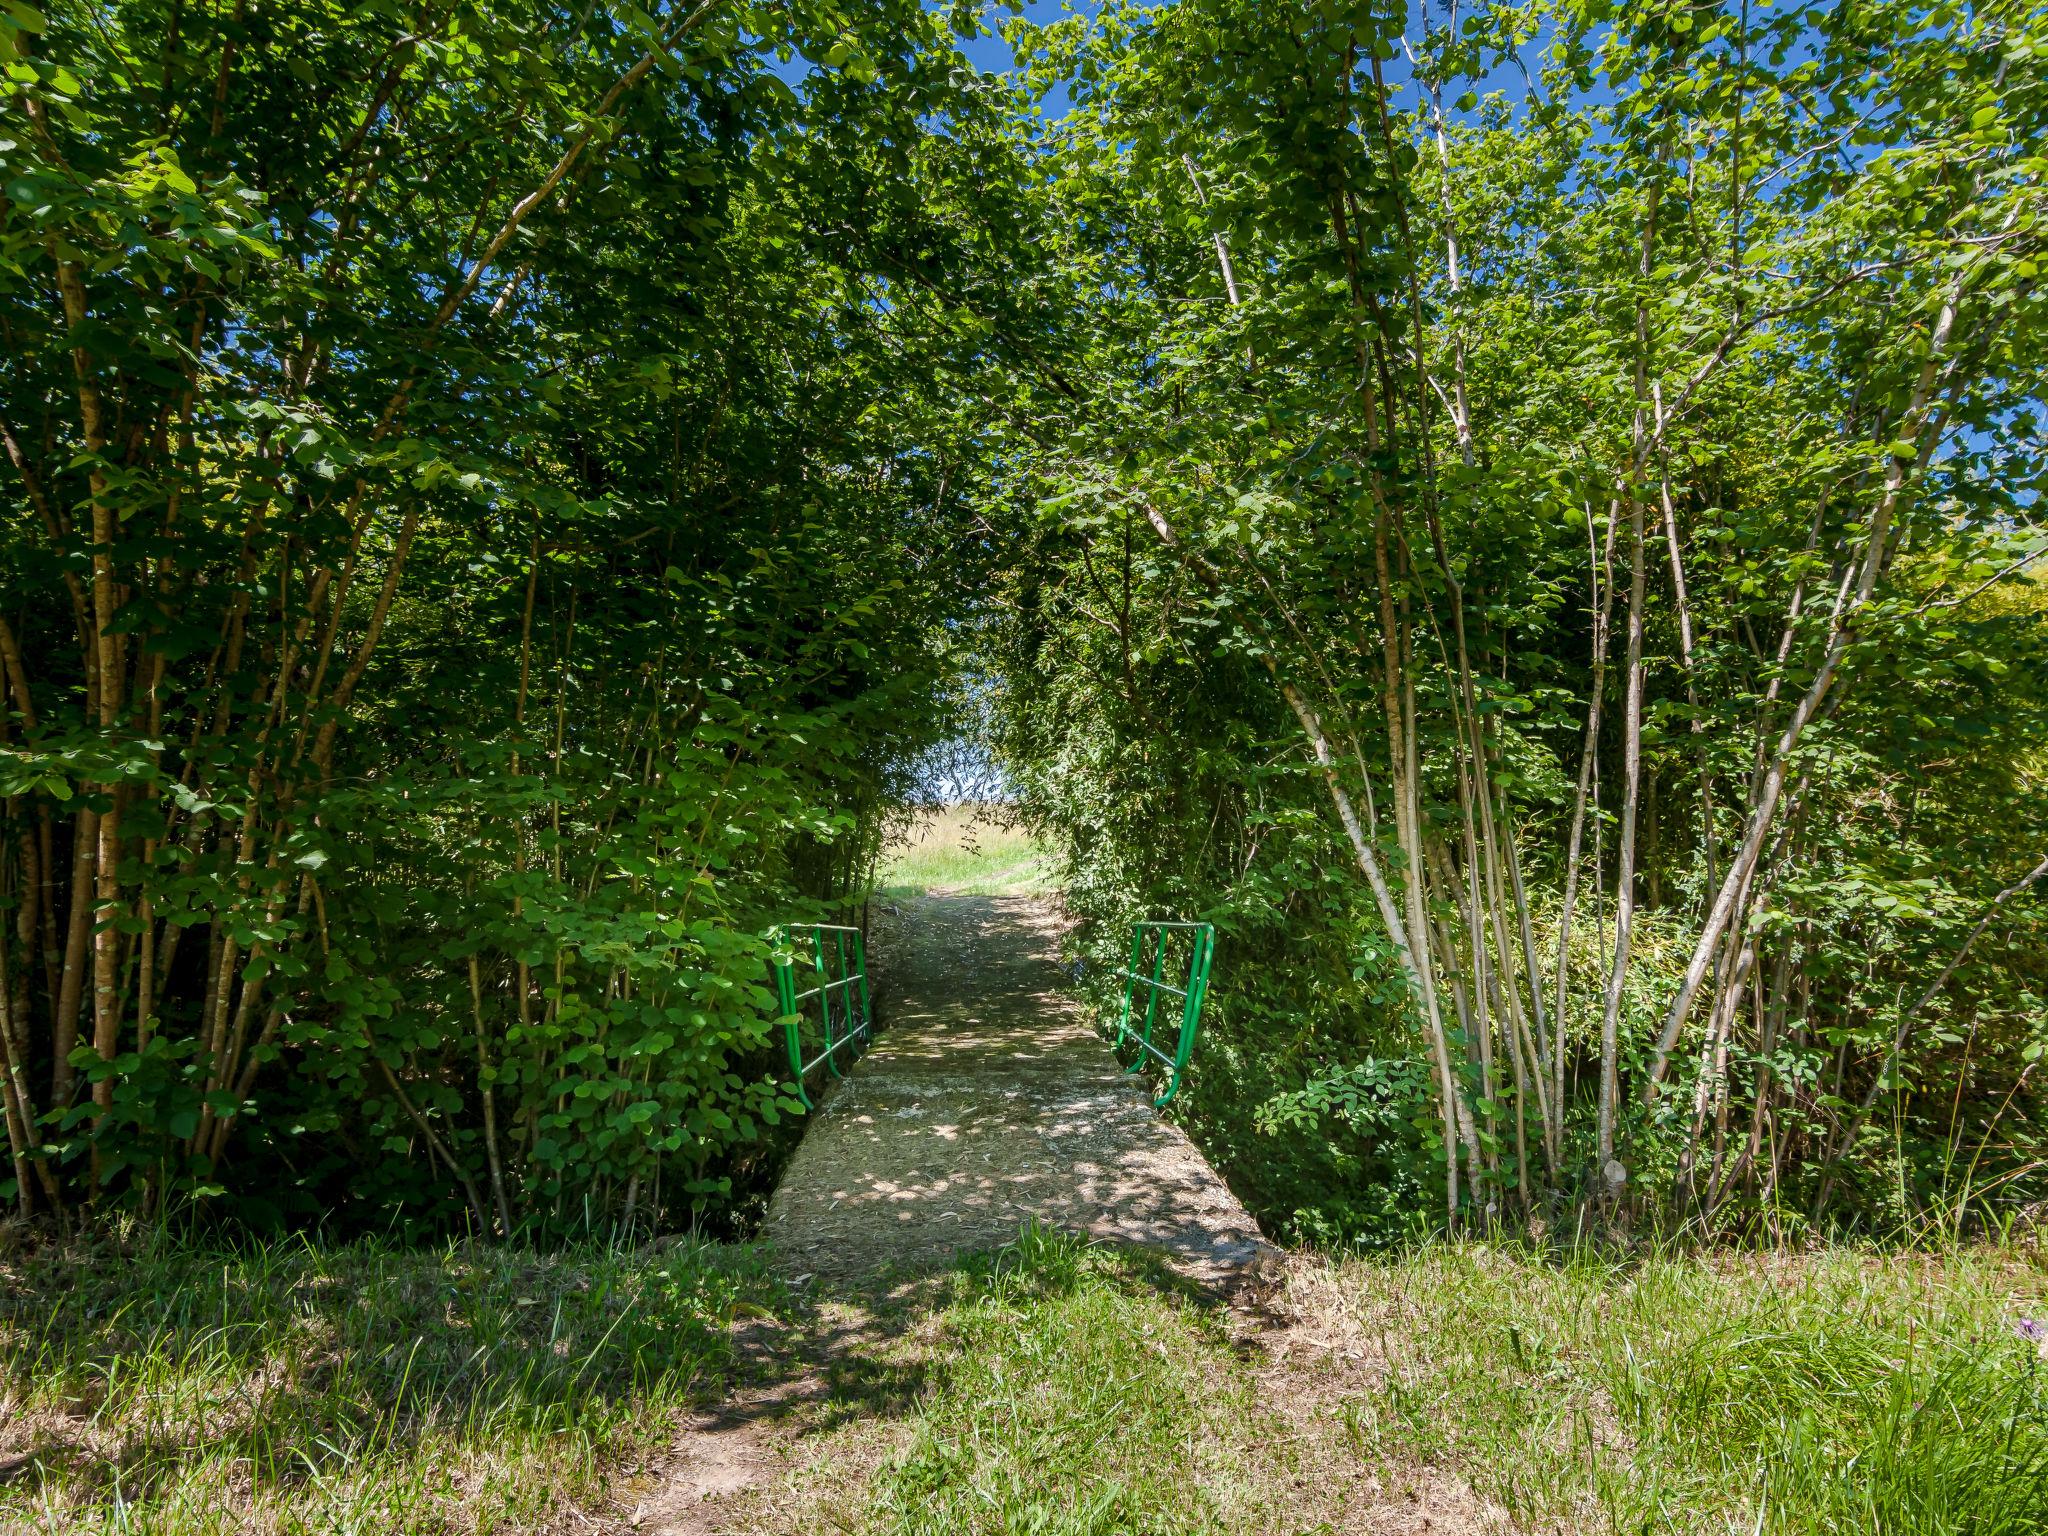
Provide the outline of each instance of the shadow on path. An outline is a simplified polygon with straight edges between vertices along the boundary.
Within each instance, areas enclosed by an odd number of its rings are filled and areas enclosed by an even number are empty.
[[[1043,903],[1022,895],[914,898],[882,954],[892,1006],[873,1047],[825,1097],[772,1200],[764,1233],[789,1271],[827,1285],[890,1270],[921,1271],[1012,1240],[1027,1219],[1103,1240],[1158,1248],[1189,1280],[1227,1291],[1271,1251],[1255,1224],[1188,1138],[1153,1109],[1142,1080],[1127,1076],[1060,986],[1056,920]]]
[[[857,1420],[872,1426],[856,1440],[877,1456],[926,1390],[932,1341],[920,1336],[957,1288],[959,1260],[1013,1243],[1027,1221],[1141,1249],[1130,1270],[1146,1283],[1212,1306],[1277,1269],[1278,1254],[1184,1133],[1158,1116],[1143,1080],[1126,1075],[1060,984],[1057,917],[1045,902],[1023,895],[933,895],[903,899],[874,946],[877,985],[888,1004],[873,1046],[822,1099],[772,1201],[762,1235],[804,1301],[795,1327],[764,1321],[737,1339],[742,1379],[726,1402],[691,1421],[628,1524],[661,1536],[707,1536],[786,1529],[774,1491],[802,1453]]]

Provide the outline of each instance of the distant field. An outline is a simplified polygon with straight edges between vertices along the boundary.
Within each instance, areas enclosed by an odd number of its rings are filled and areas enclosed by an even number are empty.
[[[903,838],[885,849],[877,874],[877,885],[882,891],[902,893],[943,890],[959,894],[985,894],[1046,888],[1050,862],[1043,844],[1028,832],[1004,828],[995,822],[996,808],[969,802],[922,815]]]

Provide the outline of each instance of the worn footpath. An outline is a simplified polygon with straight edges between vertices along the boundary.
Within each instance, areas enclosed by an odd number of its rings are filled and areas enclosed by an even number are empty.
[[[820,1530],[911,1529],[875,1503],[902,1474],[941,1383],[961,1368],[956,1258],[1013,1243],[1027,1221],[1138,1249],[1134,1283],[1175,1297],[1182,1311],[1136,1308],[1113,1332],[1188,1362],[1203,1384],[1175,1410],[1175,1501],[1191,1529],[1278,1533],[1315,1530],[1375,1536],[1499,1536],[1506,1521],[1459,1480],[1427,1465],[1365,1465],[1352,1405],[1385,1378],[1384,1321],[1349,1316],[1321,1267],[1283,1261],[1193,1145],[1152,1108],[1143,1080],[1126,1076],[1061,986],[1054,910],[1025,894],[915,897],[887,914],[878,968],[884,1025],[866,1056],[826,1094],[773,1201],[765,1232],[798,1300],[794,1315],[742,1324],[739,1369],[723,1399],[683,1427],[670,1454],[626,1495],[620,1530],[669,1536],[788,1536]],[[1045,1414],[1043,1397],[1075,1382],[1070,1362],[1032,1361],[1052,1339],[1019,1341],[1011,1399],[987,1404],[988,1426],[942,1428],[926,1454],[963,1466],[1003,1437],[996,1420]],[[1133,1393],[1104,1359],[1086,1407],[1036,1425],[1048,1456],[1124,1440],[1120,1417],[1166,1411]],[[1145,1475],[1130,1464],[1081,1476],[1047,1467],[1028,1528],[1109,1530],[1079,1504],[1121,1497],[1118,1479]],[[1013,1529],[992,1505],[976,1529]],[[1146,1390],[1175,1391],[1172,1372]]]
[[[877,950],[880,1024],[873,1047],[827,1090],[773,1199],[763,1234],[808,1313],[803,1328],[787,1332],[765,1323],[742,1340],[743,1380],[724,1402],[689,1424],[662,1476],[630,1510],[629,1528],[685,1536],[782,1529],[781,1482],[800,1458],[800,1446],[848,1416],[873,1418],[877,1431],[917,1393],[930,1289],[957,1256],[1013,1242],[1027,1221],[1149,1249],[1188,1282],[1219,1298],[1263,1279],[1279,1257],[1188,1137],[1153,1110],[1144,1080],[1126,1075],[1060,983],[1057,916],[1046,902],[1024,894],[934,895],[895,903]]]
[[[887,1026],[868,1053],[827,1094],[774,1197],[764,1234],[792,1271],[827,1284],[890,1269],[924,1268],[1010,1241],[1027,1220],[1109,1241],[1153,1246],[1192,1281],[1226,1290],[1243,1280],[1272,1255],[1253,1221],[1187,1136],[1153,1110],[1143,1079],[1127,1075],[1060,985],[1056,922],[1048,906],[1026,895],[932,896],[912,903],[888,952]]]

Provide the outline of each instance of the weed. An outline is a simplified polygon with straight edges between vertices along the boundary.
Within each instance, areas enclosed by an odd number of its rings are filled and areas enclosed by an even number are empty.
[[[774,1291],[739,1250],[681,1246],[664,1253],[585,1246],[548,1253],[472,1246],[413,1251],[365,1241],[332,1247],[302,1240],[198,1248],[153,1238],[134,1245],[50,1250],[0,1266],[0,1370],[8,1400],[0,1453],[12,1473],[0,1491],[0,1525],[10,1529],[139,1533],[525,1531],[552,1526],[571,1508],[602,1499],[609,1470],[650,1449],[684,1406],[714,1384],[727,1359],[726,1329],[736,1312],[761,1306]]]

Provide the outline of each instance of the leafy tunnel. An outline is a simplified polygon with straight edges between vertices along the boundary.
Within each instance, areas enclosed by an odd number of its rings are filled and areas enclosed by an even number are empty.
[[[903,0],[624,5],[127,1],[0,8],[12,109],[0,137],[0,423],[8,458],[0,557],[0,995],[9,1199],[25,1214],[197,1211],[252,1225],[542,1232],[745,1222],[801,1123],[773,1045],[769,927],[862,914],[880,850],[963,744],[1000,770],[1002,810],[1052,845],[1086,988],[1147,915],[1211,920],[1222,935],[1207,1038],[1175,1111],[1275,1234],[1329,1244],[1386,1241],[1420,1225],[1555,1221],[1578,1205],[1754,1226],[1986,1220],[2040,1198],[2048,1115],[2036,1067],[2048,1038],[2048,596],[2039,561],[2043,81],[2038,13],[1917,3],[1429,8],[1207,0],[1009,18]]]

